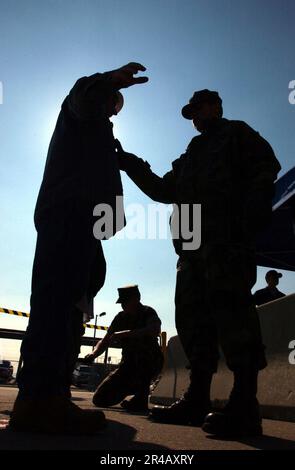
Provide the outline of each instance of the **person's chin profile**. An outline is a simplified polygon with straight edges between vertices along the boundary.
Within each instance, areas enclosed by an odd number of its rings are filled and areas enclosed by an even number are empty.
[[[204,126],[202,120],[193,119],[193,125],[196,130],[201,133],[204,129]]]
[[[108,111],[107,112],[107,117],[110,118],[117,115],[117,114],[116,110],[110,110]]]

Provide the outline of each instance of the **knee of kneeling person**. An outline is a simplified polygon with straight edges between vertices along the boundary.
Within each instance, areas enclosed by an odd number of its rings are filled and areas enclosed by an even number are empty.
[[[104,396],[101,394],[98,393],[93,395],[92,402],[95,406],[100,407],[107,407],[111,405],[110,400],[108,400],[106,396]]]

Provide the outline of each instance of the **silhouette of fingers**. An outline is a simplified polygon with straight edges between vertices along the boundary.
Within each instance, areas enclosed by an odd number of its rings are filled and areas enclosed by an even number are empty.
[[[145,76],[143,77],[133,78],[133,84],[135,84],[146,83],[149,79],[149,78]]]
[[[125,66],[127,68],[135,74],[139,72],[140,71],[144,71],[147,69],[142,64],[133,62],[131,62]]]

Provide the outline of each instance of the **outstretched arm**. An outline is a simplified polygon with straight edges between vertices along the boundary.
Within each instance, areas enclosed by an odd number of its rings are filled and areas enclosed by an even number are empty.
[[[89,354],[85,356],[84,361],[85,362],[90,364],[97,357],[104,353],[108,347],[124,338],[136,338],[146,336],[152,336],[156,337],[160,334],[161,326],[161,321],[156,318],[152,318],[147,321],[147,325],[142,328],[131,330],[127,330],[115,332],[110,328],[104,338],[97,343],[93,351]]]
[[[128,330],[120,331],[116,332],[112,335],[111,342],[119,340],[123,338],[137,338],[145,336],[149,336],[156,337],[160,334],[161,328],[161,322],[159,319],[153,318],[148,321],[146,326],[145,327],[132,330]]]
[[[176,191],[175,178],[172,170],[161,177],[152,172],[149,163],[144,161],[135,155],[124,151],[119,141],[116,139],[118,157],[121,170],[124,170],[133,181],[145,194],[155,201],[165,203],[172,203],[176,201]]]
[[[112,336],[111,333],[107,332],[107,333],[103,339],[98,341],[95,347],[92,352],[92,353],[86,355],[84,359],[85,363],[91,363],[97,357],[104,353],[109,346],[110,345]]]

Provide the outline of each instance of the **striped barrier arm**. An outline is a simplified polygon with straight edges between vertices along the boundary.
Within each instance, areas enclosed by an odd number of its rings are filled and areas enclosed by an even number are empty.
[[[14,310],[0,307],[0,313],[2,313],[23,317],[29,318],[30,314],[28,313]],[[104,326],[100,326],[89,324],[83,324],[84,327],[94,329],[107,331],[108,329],[108,327]]]
[[[0,307],[0,313],[8,314],[17,316],[29,318],[30,314],[28,313]],[[167,333],[163,331],[160,335],[160,343],[164,356],[165,360],[166,358],[166,354],[167,354],[166,350],[167,346]],[[84,327],[93,329],[107,331],[109,327],[103,326],[99,326],[91,324],[83,324]]]

